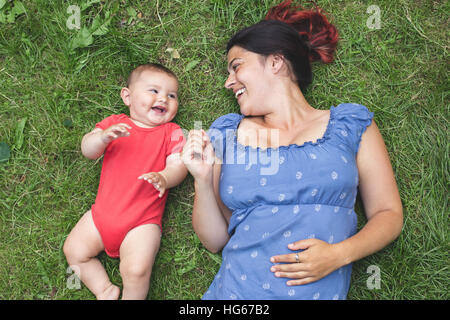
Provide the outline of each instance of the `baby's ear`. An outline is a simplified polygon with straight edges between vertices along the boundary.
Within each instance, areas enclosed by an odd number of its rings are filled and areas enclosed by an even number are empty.
[[[130,91],[127,87],[123,87],[121,90],[121,91],[120,95],[125,105],[130,106],[131,103],[130,98]]]

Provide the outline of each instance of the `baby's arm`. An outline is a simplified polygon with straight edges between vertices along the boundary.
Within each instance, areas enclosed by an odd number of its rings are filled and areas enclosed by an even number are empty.
[[[131,129],[131,127],[124,123],[120,123],[111,126],[104,130],[96,128],[90,132],[85,135],[82,140],[81,147],[82,154],[86,157],[94,160],[98,158],[103,154],[105,149],[109,143],[116,139],[120,137],[124,137],[129,135],[127,129]]]
[[[159,172],[152,172],[141,175],[138,179],[143,179],[153,184],[156,189],[160,192],[159,197],[162,197],[165,192],[165,190],[174,187],[179,184],[184,180],[187,175],[187,169],[181,159],[180,153],[175,153],[170,155],[166,159],[166,165],[165,169]]]

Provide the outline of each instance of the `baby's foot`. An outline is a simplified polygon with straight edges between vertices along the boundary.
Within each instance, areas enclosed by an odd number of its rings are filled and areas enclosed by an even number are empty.
[[[118,300],[120,293],[120,289],[119,287],[112,284],[104,290],[101,294],[99,294],[96,296],[97,300]]]

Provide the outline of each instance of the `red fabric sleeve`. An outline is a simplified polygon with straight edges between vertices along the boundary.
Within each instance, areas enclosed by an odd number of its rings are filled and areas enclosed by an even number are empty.
[[[185,137],[184,137],[182,129],[176,124],[172,124],[171,128],[170,128],[167,146],[166,152],[166,156],[168,156],[174,153],[178,153],[182,152],[183,147],[186,141]]]
[[[108,117],[97,123],[96,122],[95,128],[99,128],[103,130],[107,129],[108,128],[112,125],[118,123],[119,123],[123,120],[124,116],[127,117],[123,114],[119,114],[121,115],[112,115]]]

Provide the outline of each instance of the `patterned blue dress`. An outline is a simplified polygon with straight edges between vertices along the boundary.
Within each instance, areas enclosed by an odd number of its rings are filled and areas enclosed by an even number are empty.
[[[218,158],[223,160],[220,181],[220,196],[224,203],[232,212],[228,231],[231,238],[222,251],[222,264],[207,292],[203,295],[203,299],[259,299],[346,299],[351,277],[351,264],[338,269],[316,282],[299,286],[286,286],[287,278],[276,278],[271,270],[270,256],[295,252],[287,248],[288,244],[302,239],[315,238],[331,243],[341,242],[356,233],[357,219],[354,209],[358,183],[358,170],[356,164],[356,157],[362,135],[371,122],[374,114],[361,105],[346,103],[330,108],[330,118],[324,136],[315,142],[264,149],[243,146],[237,142],[236,131],[243,116],[238,114],[227,114],[214,121],[208,132]]]

